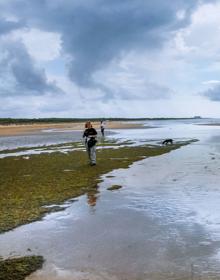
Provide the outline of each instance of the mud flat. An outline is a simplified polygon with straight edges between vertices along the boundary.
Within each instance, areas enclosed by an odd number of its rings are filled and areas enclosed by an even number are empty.
[[[100,182],[100,176],[118,168],[128,168],[130,164],[143,158],[161,155],[167,153],[191,142],[190,140],[183,143],[178,143],[174,145],[165,147],[159,146],[149,146],[145,145],[133,147],[123,146],[116,149],[111,148],[112,143],[105,144],[105,149],[99,149],[97,152],[98,162],[97,166],[93,167],[88,166],[86,153],[83,151],[74,151],[66,154],[60,153],[33,155],[27,158],[20,156],[0,159],[0,186],[0,194],[2,198],[0,205],[1,216],[0,225],[0,231],[5,232],[18,226],[38,220],[45,216],[45,214],[63,210],[69,206],[74,198],[80,195],[87,194],[88,203],[93,207],[96,203],[96,196],[98,192],[98,185]],[[7,267],[8,275],[4,270],[4,279],[9,279],[12,272],[14,259],[2,261],[0,263],[3,269]],[[34,260],[31,255],[26,261],[21,270],[27,276],[29,269],[28,263]],[[26,247],[26,254],[33,255],[33,250]],[[37,269],[39,264],[39,259],[35,259]],[[11,266],[4,266],[6,261],[9,265],[11,260]],[[24,279],[22,275],[19,279]],[[66,200],[67,204],[63,204]]]
[[[2,174],[7,183],[1,193],[2,201],[1,211],[4,215],[6,223],[4,227],[15,229],[0,233],[0,252],[3,259],[27,256],[43,256],[45,261],[42,268],[29,276],[26,280],[123,280],[127,279],[142,280],[211,280],[220,280],[220,194],[219,190],[220,172],[220,132],[217,126],[200,126],[190,123],[169,121],[165,123],[156,122],[157,129],[123,129],[112,135],[111,139],[119,138],[124,143],[105,143],[99,148],[98,157],[100,165],[90,170],[85,153],[77,143],[71,145],[65,141],[46,148],[53,154],[17,156],[19,152],[24,153],[26,148],[15,144],[14,156],[6,151],[1,152],[8,157],[1,160]],[[173,138],[175,143],[179,144],[195,138],[200,140],[177,150],[175,146],[161,147],[159,143],[166,137]],[[3,207],[5,194],[9,199],[10,207]],[[107,190],[115,185],[123,187],[117,190],[111,191]],[[31,224],[22,216],[34,218]],[[75,194],[74,184],[81,192]],[[7,220],[7,211],[11,211],[9,218],[10,224]],[[30,209],[25,209],[25,203],[29,203]],[[136,151],[136,144],[141,145]],[[33,203],[28,202],[33,198]],[[5,141],[11,140],[5,137]]]
[[[61,203],[70,198],[76,197],[96,188],[100,176],[114,169],[123,168],[127,168],[132,163],[146,157],[161,155],[189,143],[187,141],[183,143],[167,146],[153,146],[149,147],[146,145],[133,147],[125,146],[127,147],[110,148],[113,143],[105,144],[104,149],[97,149],[97,156],[98,159],[97,166],[93,167],[89,166],[86,152],[81,150],[73,151],[65,154],[58,151],[51,154],[47,154],[31,155],[27,157],[20,156],[14,157],[9,157],[0,159],[0,195],[2,198],[0,204],[1,219],[0,222],[0,232],[6,231],[25,223],[39,219],[47,213],[53,211],[53,207],[44,207],[48,205],[56,205]]]
[[[42,269],[31,275],[27,280],[102,280],[122,280],[126,279],[145,280],[186,280],[190,279],[215,280],[220,279],[220,230],[219,223],[220,203],[219,184],[220,176],[218,163],[220,159],[218,152],[204,143],[196,142],[191,145],[154,157],[150,157],[134,163],[127,169],[119,169],[102,176],[103,182],[98,183],[98,188],[92,193],[81,196],[67,210],[48,215],[43,221],[18,228],[15,233],[8,234],[0,243],[17,239],[22,243],[17,245],[15,241],[5,250],[9,252],[9,248],[14,248],[17,254],[25,254],[25,248],[30,247],[37,254],[43,255],[46,261]],[[109,187],[116,184],[122,186],[121,190],[108,191]],[[215,161],[211,158],[215,152]]]
[[[43,258],[40,256],[27,256],[25,257],[16,258],[12,259],[9,259],[5,261],[0,261],[0,280],[15,280],[13,279],[19,280],[23,280],[27,276],[36,270],[41,268],[43,263]]]

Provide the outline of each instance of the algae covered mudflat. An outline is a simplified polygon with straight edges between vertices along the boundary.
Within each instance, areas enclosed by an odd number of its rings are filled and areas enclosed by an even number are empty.
[[[46,213],[54,210],[54,208],[48,208],[43,206],[54,204],[59,204],[70,198],[76,197],[89,191],[96,187],[97,181],[101,175],[117,168],[126,168],[133,162],[149,156],[154,156],[162,154],[178,148],[182,145],[189,142],[182,143],[164,147],[159,146],[151,147],[146,146],[126,147],[120,146],[118,149],[108,148],[105,142],[105,148],[97,150],[98,163],[96,167],[89,167],[86,153],[81,150],[77,150],[67,153],[56,152],[51,154],[32,155],[27,159],[24,157],[9,157],[0,159],[0,194],[2,198],[0,204],[1,217],[0,224],[0,232],[9,230],[19,225],[31,222],[40,218]],[[109,147],[113,144],[109,142]]]
[[[23,224],[28,223],[41,218],[45,213],[64,209],[58,205],[66,200],[87,193],[88,197],[93,192],[97,191],[97,185],[100,180],[100,175],[104,174],[114,169],[122,168],[126,168],[132,163],[143,158],[147,157],[160,155],[171,151],[191,142],[186,142],[168,146],[128,146],[133,143],[124,143],[125,145],[110,142],[101,144],[103,148],[97,150],[98,164],[94,167],[89,167],[86,152],[75,148],[80,147],[80,143],[76,143],[72,144],[73,150],[67,153],[57,152],[46,154],[31,155],[30,157],[19,156],[8,157],[0,159],[0,168],[1,172],[0,181],[0,193],[2,198],[0,205],[1,216],[0,225],[0,231],[3,232],[11,229]],[[32,272],[41,267],[43,260],[41,257],[33,256],[16,259],[8,259],[0,262],[1,274],[2,279],[13,279],[15,274],[17,279],[23,279]],[[52,148],[48,146],[48,151]],[[51,205],[53,207],[45,207]]]
[[[22,257],[13,259],[9,259],[4,261],[0,261],[0,280],[23,280],[27,276],[36,270],[41,268],[43,263],[43,257],[39,256],[29,256],[25,257]]]

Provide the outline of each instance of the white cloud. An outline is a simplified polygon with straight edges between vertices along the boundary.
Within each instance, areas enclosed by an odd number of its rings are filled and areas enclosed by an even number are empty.
[[[194,60],[193,59],[193,55],[197,59],[216,59],[217,57],[220,59],[220,39],[220,3],[214,3],[212,4],[208,4],[202,5],[196,10],[192,16],[191,24],[187,27],[181,30],[176,32],[176,36],[174,40],[176,43],[176,48],[178,52],[183,52],[191,50],[191,54],[190,59]]]
[[[183,20],[186,16],[186,11],[184,10],[179,10],[176,14],[177,19],[179,20]]]
[[[52,32],[48,32],[33,28],[29,29],[21,29],[17,31],[14,31],[12,35],[9,35],[17,39],[21,39],[26,47],[30,55],[37,61],[50,61],[55,59],[59,57],[60,56],[61,48],[61,39],[59,34],[57,33]]]
[[[219,84],[220,82],[220,80],[211,80],[207,81],[202,82],[204,83],[202,84],[207,85]]]

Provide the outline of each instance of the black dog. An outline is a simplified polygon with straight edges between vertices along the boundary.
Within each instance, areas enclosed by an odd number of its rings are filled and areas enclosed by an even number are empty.
[[[171,144],[172,146],[173,142],[173,139],[166,139],[161,143],[164,145],[166,145]]]

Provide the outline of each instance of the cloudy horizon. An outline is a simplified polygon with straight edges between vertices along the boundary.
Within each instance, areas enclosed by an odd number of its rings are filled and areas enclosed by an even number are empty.
[[[125,0],[121,3],[115,0],[110,1],[102,0],[81,1],[77,0],[0,0],[0,98],[1,106],[0,117],[25,118],[64,117],[82,118],[93,117],[191,117],[198,115],[205,117],[220,117],[219,103],[220,99],[220,16],[220,2],[213,0],[177,0],[169,3],[163,0]]]

